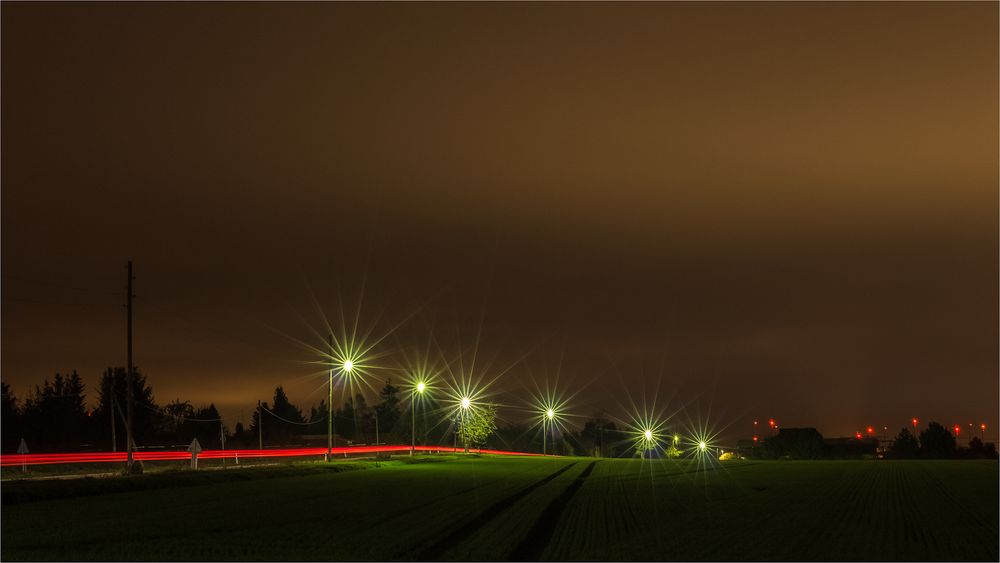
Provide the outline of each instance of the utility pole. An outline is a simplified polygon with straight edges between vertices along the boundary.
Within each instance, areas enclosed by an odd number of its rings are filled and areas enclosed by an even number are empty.
[[[258,431],[259,449],[261,450],[263,449],[262,442],[262,425],[263,415],[262,417],[263,411],[260,399],[258,401]]]
[[[116,427],[115,414],[115,397],[113,396],[114,390],[114,384],[113,369],[109,381],[109,387],[111,395],[109,398],[111,419],[111,429],[112,451],[117,453]]]
[[[132,260],[129,260],[127,264],[127,300],[126,304],[127,314],[127,359],[126,376],[127,398],[126,412],[127,452],[127,465],[128,473],[131,474],[134,460],[133,417],[133,365],[132,350],[133,328],[132,322],[133,318],[132,311],[133,287]]]
[[[329,336],[329,342],[331,358],[329,373],[329,387],[328,410],[328,449],[326,458],[327,462],[332,460],[333,434],[333,375],[334,371],[333,366],[333,336],[331,332]]]

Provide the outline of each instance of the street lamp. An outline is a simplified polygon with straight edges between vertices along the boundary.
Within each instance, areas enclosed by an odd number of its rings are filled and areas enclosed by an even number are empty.
[[[468,453],[468,448],[466,427],[467,421],[467,413],[471,406],[471,399],[466,396],[461,398],[460,405],[461,410],[460,427],[462,435],[464,449],[465,453]]]
[[[328,449],[326,457],[327,462],[331,461],[332,457],[333,437],[333,389],[334,381],[333,382],[334,371],[332,363],[329,370],[329,386],[328,409]],[[333,335],[332,332],[329,336],[329,343],[332,355],[334,346],[333,339]]]
[[[548,424],[551,430],[553,420],[555,416],[555,412],[553,408],[550,407],[545,410],[544,417],[542,422],[543,430],[543,455],[545,455],[547,450],[547,435],[546,424]]]
[[[646,457],[646,452],[654,448],[654,433],[652,429],[646,427],[642,433],[643,446],[641,456],[644,460]]]
[[[415,452],[415,414],[416,404],[415,399],[417,393],[423,395],[427,387],[425,382],[419,381],[411,392],[411,457]]]

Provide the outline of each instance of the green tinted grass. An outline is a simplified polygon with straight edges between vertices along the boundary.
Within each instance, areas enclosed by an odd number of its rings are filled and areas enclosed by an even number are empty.
[[[107,480],[99,490],[76,495],[73,482],[57,482],[50,490],[7,503],[8,492],[31,483],[3,484],[2,559],[6,560],[410,560],[426,556],[442,559],[505,560],[518,553],[534,553],[546,560],[998,560],[998,464],[994,461],[896,461],[732,462],[705,468],[694,462],[552,458],[429,456],[414,460],[444,460],[439,463],[390,462],[349,471],[335,471],[318,464],[246,471],[253,478],[235,477],[240,472],[186,473],[149,476],[166,480],[153,487],[115,484],[140,482],[133,478]]]

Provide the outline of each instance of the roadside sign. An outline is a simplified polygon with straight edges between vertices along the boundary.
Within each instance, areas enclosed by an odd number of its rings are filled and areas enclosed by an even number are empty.
[[[24,457],[25,454],[29,453],[27,445],[24,439],[25,438],[21,438],[19,446],[17,450],[17,453],[22,455],[22,472],[26,472],[26,461]]]
[[[200,444],[195,437],[187,450],[192,453],[191,464],[191,469],[197,469],[197,462],[198,454],[203,450]]]

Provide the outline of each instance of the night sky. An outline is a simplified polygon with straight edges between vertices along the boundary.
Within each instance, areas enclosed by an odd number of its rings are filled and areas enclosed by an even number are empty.
[[[18,396],[53,373],[79,370],[91,393],[103,368],[125,364],[124,263],[135,261],[135,364],[147,375],[160,404],[176,398],[218,405],[231,425],[280,385],[306,411],[326,394],[312,354],[288,337],[319,345],[324,319],[354,312],[363,294],[360,322],[377,336],[403,324],[378,346],[387,368],[404,364],[400,348],[425,345],[431,330],[446,359],[470,358],[480,331],[476,377],[488,380],[509,369],[491,388],[497,401],[515,408],[538,386],[556,381],[581,416],[603,408],[622,418],[644,397],[683,422],[701,420],[733,437],[750,435],[750,420],[774,417],[784,426],[816,426],[827,436],[849,435],[869,424],[896,431],[913,417],[945,423],[986,422],[995,440],[998,404],[998,7],[997,3],[483,4],[5,4],[2,8],[2,375]],[[524,418],[507,407],[506,420]]]

